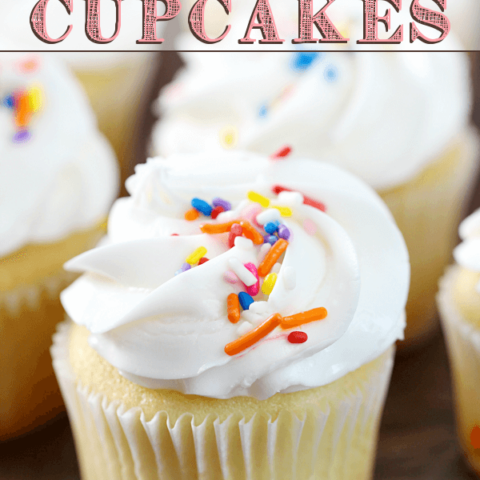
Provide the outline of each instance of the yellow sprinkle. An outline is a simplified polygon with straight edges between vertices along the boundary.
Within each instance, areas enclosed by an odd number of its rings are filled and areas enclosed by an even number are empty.
[[[233,126],[228,126],[221,129],[220,134],[220,142],[225,149],[230,149],[235,147],[238,141],[238,130]]]
[[[31,109],[33,112],[37,112],[41,108],[43,101],[43,97],[41,88],[37,86],[35,86],[30,89],[28,93],[28,97],[29,105]]]
[[[270,200],[262,195],[256,192],[250,191],[247,196],[250,201],[258,203],[264,208],[268,208],[270,204]]]
[[[276,283],[277,279],[277,274],[275,273],[271,273],[266,276],[261,288],[262,292],[266,295],[270,295]]]
[[[273,208],[278,210],[283,217],[288,217],[292,216],[293,213],[291,208],[290,207],[274,206],[273,207]]]
[[[186,263],[193,265],[197,263],[207,252],[206,248],[202,246],[203,247],[198,247],[195,251],[186,258]]]

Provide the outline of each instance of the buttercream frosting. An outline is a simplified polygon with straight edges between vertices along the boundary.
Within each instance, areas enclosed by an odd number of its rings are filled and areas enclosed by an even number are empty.
[[[480,272],[480,208],[464,220],[460,225],[459,232],[462,241],[454,250],[454,257],[457,263],[464,268],[474,272]],[[477,286],[477,290],[480,294],[480,282]]]
[[[42,55],[3,53],[0,60],[0,257],[10,253],[29,243],[53,242],[72,232],[92,226],[103,219],[115,197],[118,185],[116,160],[111,147],[97,129],[95,116],[89,107],[84,93],[70,72],[53,58]]]
[[[306,389],[329,383],[378,356],[402,336],[409,279],[408,254],[402,237],[385,205],[371,189],[351,175],[329,164],[308,160],[281,159],[276,161],[253,153],[229,152],[156,158],[136,167],[136,174],[126,182],[130,197],[117,200],[110,214],[107,239],[103,245],[68,262],[66,269],[85,274],[62,293],[62,303],[73,321],[88,328],[92,347],[131,381],[152,388],[170,388],[186,393],[219,398],[247,395],[263,399],[276,393]],[[270,294],[258,293],[249,308],[241,312],[239,323],[232,323],[227,317],[227,297],[247,289],[234,272],[250,285],[249,275],[239,271],[246,263],[260,269],[268,247],[239,236],[229,248],[229,234],[204,234],[201,226],[248,219],[258,232],[265,233],[262,226],[269,218],[278,220],[289,230],[288,245],[284,255],[272,269],[278,277]],[[328,311],[327,317],[295,328],[309,335],[306,343],[291,343],[286,339],[291,331],[278,328],[239,354],[226,354],[226,346],[246,335],[276,313],[286,317],[322,307]],[[195,197],[211,204],[216,196],[231,203],[231,210],[220,213],[216,219],[204,216],[187,222],[184,216]],[[181,268],[188,256],[200,247],[206,248],[207,262]],[[253,201],[250,192],[260,194],[271,202],[267,209]],[[275,184],[290,189],[277,195],[271,190]],[[316,202],[323,202],[326,212],[320,211]],[[305,199],[314,200],[315,207],[307,204]]]

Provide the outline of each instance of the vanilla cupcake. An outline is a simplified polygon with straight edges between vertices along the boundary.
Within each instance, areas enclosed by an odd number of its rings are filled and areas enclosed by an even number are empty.
[[[69,51],[52,54],[58,56],[70,66],[82,84],[97,116],[100,130],[105,134],[112,145],[122,166],[122,171],[129,171],[134,154],[135,136],[139,129],[138,120],[145,93],[150,91],[160,60],[159,54],[155,53],[160,47],[152,44],[135,44],[142,37],[143,11],[141,3],[133,1],[122,2],[122,21],[119,35],[114,41],[100,45],[102,52],[98,52],[99,46],[88,39],[85,33],[85,19],[86,9],[80,5],[73,9],[72,15],[67,15],[64,6],[59,2],[49,2],[48,7],[47,23],[51,37],[57,38],[64,34],[68,25],[73,25],[73,29],[67,38],[60,43],[51,45],[41,42],[32,31],[30,19],[35,2],[27,0],[2,0],[0,8],[0,49],[11,50],[65,50]],[[115,5],[102,2],[102,32],[105,37],[109,37],[114,33],[113,28],[115,24]],[[157,22],[157,35],[162,36],[164,22]],[[71,50],[82,50],[77,52]]]
[[[107,212],[117,192],[117,169],[114,155],[108,143],[97,130],[94,114],[88,107],[88,102],[77,82],[65,68],[49,57],[30,54],[5,54],[0,54],[0,193],[0,364],[4,366],[0,374],[0,440],[22,433],[48,420],[63,407],[51,365],[48,349],[56,324],[63,319],[64,313],[59,300],[59,293],[75,277],[63,271],[63,263],[72,257],[93,247],[103,233]]]
[[[251,479],[369,479],[372,472],[378,427],[392,367],[395,341],[402,337],[409,278],[408,255],[403,239],[385,205],[368,186],[336,167],[311,160],[272,160],[254,153],[234,152],[155,158],[140,166],[126,184],[131,197],[118,200],[110,213],[107,243],[66,263],[67,270],[85,274],[62,293],[62,302],[73,322],[64,323],[55,337],[51,355],[71,419],[84,480],[102,478],[136,478],[147,473],[156,478]]]
[[[454,386],[456,405],[457,427],[460,441],[467,459],[476,472],[480,474],[480,359],[480,209],[463,221],[460,227],[460,235],[463,241],[454,251],[455,264],[449,268],[440,283],[440,290],[437,299],[449,354]]]

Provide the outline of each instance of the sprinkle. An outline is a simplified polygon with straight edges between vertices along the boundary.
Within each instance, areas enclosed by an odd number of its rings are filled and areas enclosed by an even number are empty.
[[[233,224],[238,224],[238,220],[233,220],[225,223],[215,224],[216,223],[206,224],[200,226],[200,230],[204,233],[209,234],[217,234],[229,232]]]
[[[303,204],[304,202],[304,198],[302,194],[298,192],[294,191],[290,192],[288,191],[284,191],[279,193],[278,198],[279,203],[285,204],[285,205],[294,207],[295,206],[299,206]]]
[[[222,206],[218,206],[214,208],[213,207],[211,215],[212,219],[216,219],[221,212],[222,214],[225,210]]]
[[[289,240],[291,233],[288,227],[287,226],[282,224],[278,228],[278,234],[279,238],[281,238],[285,240]]]
[[[283,278],[284,284],[286,289],[291,291],[291,290],[295,289],[296,285],[296,270],[292,267],[287,265],[284,269],[283,274]]]
[[[262,105],[260,108],[259,112],[259,116],[261,117],[265,117],[267,115],[268,109],[266,105]]]
[[[179,234],[177,233],[172,233],[171,236],[179,236]]]
[[[225,271],[223,277],[224,279],[227,283],[234,284],[238,282],[238,278],[233,271]]]
[[[267,243],[272,246],[278,241],[278,237],[277,237],[274,235],[266,235],[262,238],[264,238],[264,243]]]
[[[277,209],[280,213],[280,215],[284,217],[288,217],[292,216],[293,213],[291,208],[290,207],[282,206],[273,206],[273,208]]]
[[[212,204],[215,207],[221,207],[225,210],[223,211],[228,211],[232,209],[231,203],[226,200],[225,200],[221,198],[217,197],[213,199]]]
[[[220,142],[222,146],[226,149],[230,149],[235,147],[238,141],[238,130],[233,126],[227,126],[220,130]]]
[[[251,312],[258,315],[262,315],[266,314],[269,308],[268,302],[264,301],[256,301],[250,306],[249,311]]]
[[[256,192],[250,191],[247,195],[248,199],[253,202],[258,203],[264,208],[268,208],[270,204],[270,200],[264,196]]]
[[[271,159],[274,159],[283,158],[287,156],[291,153],[292,149],[290,146],[285,146],[270,156]]]
[[[248,220],[242,220],[241,219],[240,224],[243,228],[243,234],[248,238],[253,241],[254,244],[259,245],[263,244],[264,242],[263,236],[254,228]]]
[[[280,212],[276,209],[271,208],[271,209],[264,210],[262,213],[258,214],[256,218],[257,222],[261,225],[264,225],[270,222],[272,222],[280,220]]]
[[[324,204],[315,200],[310,197],[306,196],[302,194],[304,199],[303,204],[308,205],[318,209],[324,212],[326,211],[326,208]],[[285,191],[291,192],[292,190],[286,187],[275,185],[272,189],[273,193],[277,194],[277,195],[282,192]]]
[[[271,273],[266,276],[264,281],[262,285],[262,292],[266,295],[270,295],[276,283],[277,279],[277,274],[275,273]]]
[[[271,272],[277,274],[280,272],[282,266],[281,264],[277,262],[272,268]]]
[[[273,235],[277,230],[279,226],[280,225],[278,221],[273,221],[275,222],[269,222],[264,225],[264,228],[267,233],[271,235]]]
[[[197,198],[193,198],[191,202],[192,207],[194,208],[206,216],[210,216],[212,212],[212,207],[205,201],[201,199]]]
[[[184,216],[187,221],[193,221],[197,219],[198,219],[199,215],[200,215],[198,211],[194,208],[192,208],[185,213],[185,216]]]
[[[284,329],[294,328],[304,324],[309,323],[315,321],[321,320],[327,317],[327,310],[322,307],[303,312],[290,316],[284,317],[281,322],[281,328]]]
[[[199,247],[186,258],[186,263],[193,265],[197,263],[207,252],[207,250],[205,247],[201,246],[202,247]]]
[[[331,65],[327,67],[324,72],[324,77],[326,81],[330,82],[334,82],[338,77],[338,72],[337,68],[333,65]]]
[[[237,329],[237,334],[241,336],[245,335],[247,333],[253,329],[253,325],[247,321],[243,322],[242,322]]]
[[[295,52],[292,63],[292,70],[306,70],[310,68],[318,58],[321,58],[318,52],[310,52],[305,51],[301,52]]]
[[[202,257],[198,262],[198,265],[202,265],[210,260],[206,257]]]
[[[287,338],[290,343],[294,344],[298,344],[305,343],[308,339],[308,335],[304,332],[298,331],[294,331],[289,334]]]
[[[237,236],[234,241],[234,245],[239,248],[243,250],[251,250],[253,247],[253,243],[251,240],[241,236]]]
[[[270,272],[273,266],[288,247],[288,242],[283,239],[279,239],[272,247],[269,251],[264,259],[259,266],[258,270],[259,276],[264,277]]]
[[[238,296],[234,293],[231,293],[227,298],[227,312],[229,321],[234,324],[238,323],[240,319],[240,305]]]
[[[227,355],[232,356],[242,352],[256,343],[265,337],[275,329],[279,325],[282,318],[280,314],[276,313],[270,317],[260,325],[248,333],[236,340],[226,345],[225,352]]]
[[[248,287],[253,285],[257,283],[257,279],[254,274],[249,271],[236,257],[231,257],[227,260],[229,265],[233,271],[242,282]]]
[[[258,294],[260,289],[259,278],[256,266],[252,263],[247,263],[243,265],[245,266],[245,268],[249,270],[255,277],[257,281],[254,285],[248,286],[247,286],[246,290],[248,294],[252,296],[252,297],[257,295]]]
[[[310,235],[314,235],[315,234],[317,230],[317,226],[316,225],[311,219],[307,218],[304,221],[303,226],[306,233]]]
[[[35,112],[39,111],[43,103],[42,92],[40,88],[36,86],[37,87],[32,87],[28,92],[28,98],[29,104],[31,111],[35,113]]]
[[[3,105],[10,109],[13,109],[15,105],[15,99],[14,95],[9,95],[5,97],[3,101]]]
[[[241,305],[243,310],[248,310],[251,304],[254,303],[254,300],[248,293],[244,292],[240,292],[238,295],[239,300],[240,304]]]
[[[243,210],[242,211],[242,215],[244,219],[249,221],[255,225],[259,228],[261,228],[261,227],[256,220],[257,215],[263,211],[262,207],[259,204],[255,203],[248,203],[247,207]]]
[[[184,263],[180,269],[175,272],[175,276],[176,276],[186,271],[191,269],[191,265],[187,263]]]
[[[237,223],[234,223],[231,227],[228,239],[228,244],[229,248],[233,248],[234,245],[235,247],[235,242],[236,238],[241,236],[243,233],[243,229],[241,225]]]
[[[257,259],[258,259],[258,263],[260,264],[264,259],[271,247],[271,244],[267,242],[268,243],[264,243],[260,248]]]
[[[17,132],[16,132],[13,138],[13,142],[16,143],[22,143],[30,139],[31,137],[30,131],[23,129]]]

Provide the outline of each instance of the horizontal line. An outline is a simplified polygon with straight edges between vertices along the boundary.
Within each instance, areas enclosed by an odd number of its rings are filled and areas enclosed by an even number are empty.
[[[450,52],[455,53],[475,53],[480,52],[480,50],[392,50],[375,50],[371,49],[367,50],[360,50],[356,49],[352,50],[315,50],[311,49],[301,50],[217,50],[189,50],[163,49],[161,50],[0,50],[0,53],[88,53],[165,53],[170,53],[174,52],[179,53],[261,53],[292,53],[305,52],[328,53],[401,53],[446,53]]]

